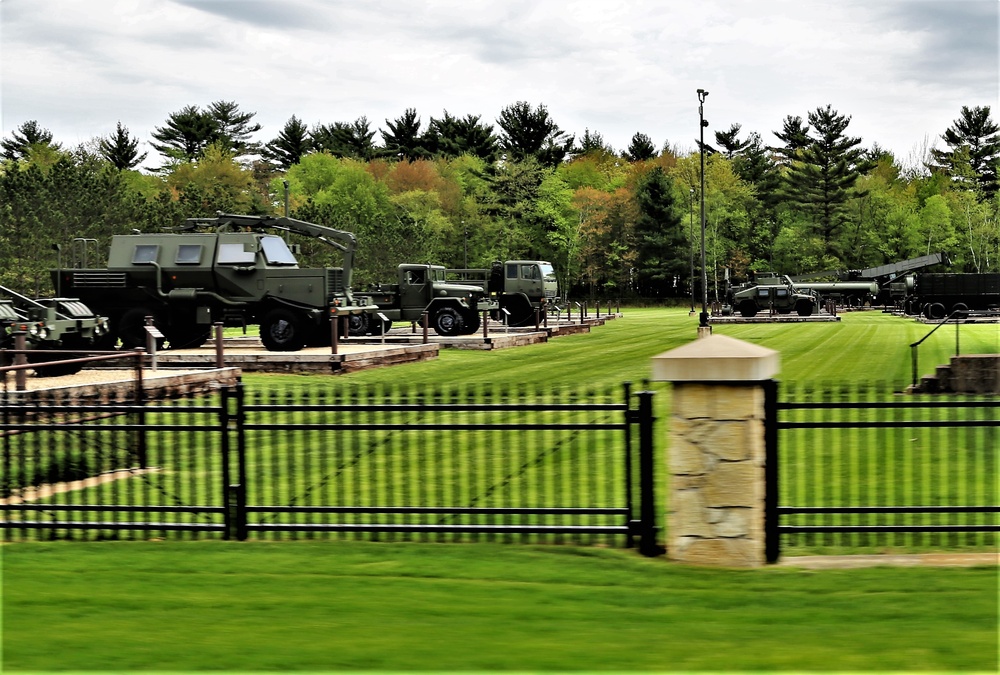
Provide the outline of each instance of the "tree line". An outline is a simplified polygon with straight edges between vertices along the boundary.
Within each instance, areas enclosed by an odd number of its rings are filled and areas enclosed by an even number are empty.
[[[260,142],[261,125],[235,102],[217,101],[205,106],[185,106],[152,131],[150,144],[164,162],[153,171],[135,170],[147,157],[136,138],[119,121],[115,133],[67,150],[35,119],[23,123],[0,143],[0,283],[26,291],[50,292],[47,269],[71,262],[73,239],[90,239],[105,248],[111,235],[176,227],[189,217],[229,213],[282,214],[355,232],[359,241],[355,284],[390,280],[399,262],[433,262],[451,267],[484,266],[497,259],[547,259],[554,263],[564,286],[577,296],[660,299],[689,296],[692,278],[700,278],[701,152],[705,153],[706,268],[711,292],[722,295],[726,278],[741,279],[758,270],[791,274],[869,267],[942,250],[950,255],[953,271],[1000,272],[1000,234],[997,171],[1000,160],[1000,130],[987,107],[962,107],[952,125],[940,133],[945,148],[929,148],[918,167],[905,167],[893,154],[849,134],[850,117],[828,106],[783,119],[773,147],[735,122],[696,150],[684,152],[666,142],[659,148],[640,131],[618,152],[588,128],[580,138],[559,128],[545,106],[520,101],[503,109],[492,126],[476,115],[430,117],[426,124],[413,108],[375,130],[366,118],[309,127],[293,115],[273,139]],[[304,250],[308,264],[337,264],[326,252],[305,241]]]

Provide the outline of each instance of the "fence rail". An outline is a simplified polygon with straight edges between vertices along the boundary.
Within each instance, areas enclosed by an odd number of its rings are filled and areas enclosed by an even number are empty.
[[[633,545],[636,539],[650,552],[657,536],[651,495],[634,508],[639,482],[631,456],[640,449],[652,453],[652,434],[645,430],[633,439],[632,428],[652,426],[651,393],[623,389],[595,391],[504,389],[474,387],[419,390],[400,387],[282,392],[246,391],[240,384],[207,398],[143,404],[120,400],[80,405],[58,395],[37,395],[2,401],[0,499],[5,537],[68,537],[173,536],[407,538],[447,541],[489,539]]]
[[[779,549],[818,552],[873,548],[907,550],[995,546],[1000,529],[997,472],[997,456],[1000,451],[1000,406],[995,396],[899,396],[884,384],[816,387],[785,386],[781,400],[775,400],[773,440],[769,445],[771,507],[768,528],[769,558],[776,559]]]

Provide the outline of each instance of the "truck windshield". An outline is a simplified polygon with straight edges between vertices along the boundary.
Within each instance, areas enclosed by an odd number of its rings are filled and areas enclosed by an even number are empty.
[[[265,236],[261,238],[261,244],[267,264],[272,265],[298,265],[297,261],[284,240],[276,236]]]
[[[553,266],[547,263],[542,263],[540,266],[543,279],[548,280],[555,280],[555,275],[554,271]]]

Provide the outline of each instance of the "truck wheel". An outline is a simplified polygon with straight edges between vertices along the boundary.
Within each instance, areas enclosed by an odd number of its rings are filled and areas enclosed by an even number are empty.
[[[812,302],[804,301],[800,301],[796,306],[796,311],[798,315],[803,317],[807,317],[812,315],[814,306]]]
[[[145,330],[145,316],[154,316],[154,324],[157,323],[154,312],[147,308],[133,308],[123,314],[118,325],[117,333],[121,340],[123,350],[129,350],[147,347],[147,334]],[[156,349],[162,349],[165,338],[156,338]]]
[[[930,303],[925,308],[925,317],[931,320],[938,320],[943,319],[946,315],[946,311],[945,306],[941,303]]]
[[[445,307],[438,310],[433,319],[433,325],[435,332],[442,336],[455,336],[461,334],[463,329],[463,321],[461,316],[458,311],[451,307]]]
[[[367,334],[369,332],[371,323],[370,318],[367,314],[361,313],[363,314],[353,314],[349,315],[348,319],[349,335],[354,335],[358,336]]]
[[[268,351],[299,351],[306,343],[305,329],[301,318],[289,309],[283,308],[275,308],[268,312],[261,321],[260,332],[262,343]]]
[[[512,327],[521,327],[529,325],[534,325],[534,311],[528,299],[522,295],[512,295],[501,300],[501,307],[506,309],[511,313],[507,318],[508,325]],[[501,312],[501,317],[506,316]]]
[[[739,304],[738,309],[742,317],[747,317],[747,318],[756,316],[758,309],[755,302],[751,300],[745,300]]]
[[[463,325],[462,334],[469,335],[476,333],[480,329],[482,322],[479,313],[473,310],[474,311],[463,312],[462,317]]]

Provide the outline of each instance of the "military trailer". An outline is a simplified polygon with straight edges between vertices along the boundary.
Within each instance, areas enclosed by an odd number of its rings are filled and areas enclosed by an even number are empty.
[[[894,298],[901,306],[904,312],[911,315],[922,315],[931,320],[942,319],[956,311],[977,310],[981,311],[1000,310],[1000,274],[994,273],[979,274],[967,273],[921,273],[916,275],[908,275],[891,283],[891,291]]]
[[[552,264],[546,261],[528,260],[512,260],[504,262],[495,261],[489,269],[448,269],[448,277],[460,282],[480,286],[497,305],[490,315],[496,320],[505,320],[510,326],[526,326],[534,323],[536,309],[540,318],[544,318],[548,311],[553,310],[560,300],[557,280]]]
[[[124,349],[146,345],[145,319],[148,315],[172,348],[200,347],[208,338],[215,322],[228,326],[259,325],[262,343],[269,351],[296,351],[306,346],[329,345],[332,318],[372,310],[363,298],[355,298],[350,287],[356,240],[352,233],[289,218],[221,214],[214,218],[189,218],[181,229],[168,232],[112,236],[106,268],[80,268],[76,260],[72,268],[53,271],[56,286],[77,296],[111,320],[110,341],[120,340]],[[298,233],[325,242],[343,253],[343,267],[303,268],[280,232]]]
[[[97,315],[86,305],[77,299],[67,298],[30,298],[0,285],[0,348],[14,348],[14,332],[24,331],[26,348],[33,351],[26,357],[29,363],[39,364],[75,358],[70,355],[50,354],[51,350],[91,350],[99,348],[101,339],[109,332],[108,319]],[[43,376],[56,376],[77,373],[82,367],[82,363],[39,366],[35,370],[37,374]]]
[[[809,317],[819,308],[817,294],[804,289],[797,289],[788,276],[769,273],[759,273],[754,283],[735,288],[731,292],[730,302],[734,310],[739,312],[744,317],[754,317],[760,311],[774,311],[780,314],[787,314],[794,311],[800,316]]]
[[[483,311],[495,309],[496,304],[488,301],[482,286],[446,282],[446,272],[443,266],[405,263],[397,267],[397,284],[373,284],[367,289],[366,294],[379,310],[353,317],[351,321],[351,331],[379,335],[388,330],[395,321],[418,322],[426,311],[430,326],[441,336],[451,336],[475,333],[481,325],[481,316]],[[387,320],[383,320],[378,314],[385,316]]]

